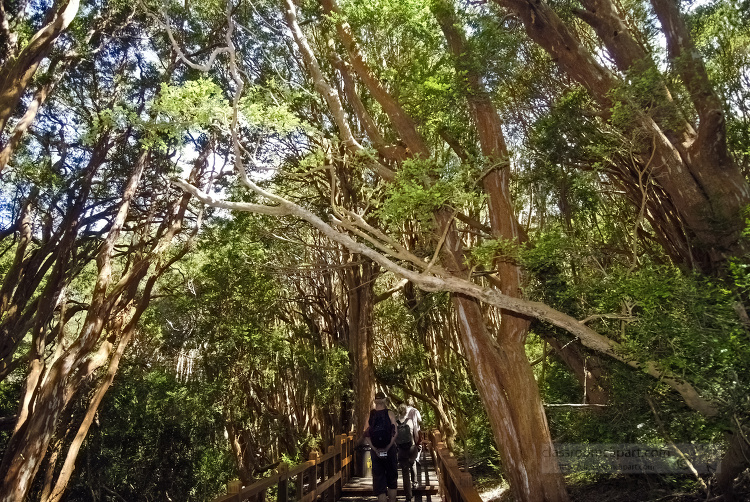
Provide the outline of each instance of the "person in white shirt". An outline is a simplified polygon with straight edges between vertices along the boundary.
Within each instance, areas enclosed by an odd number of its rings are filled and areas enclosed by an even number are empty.
[[[418,452],[418,435],[416,431],[416,426],[413,420],[407,416],[407,409],[406,405],[402,403],[398,408],[399,414],[396,419],[397,425],[396,443],[398,447],[398,462],[401,469],[402,475],[403,486],[406,498],[406,502],[411,502],[412,498],[412,491],[417,485],[416,473],[414,465]]]
[[[414,401],[413,397],[408,397],[406,404],[406,417],[411,420],[414,424],[416,429],[414,432],[416,438],[421,438],[420,433],[421,429],[422,417],[420,411],[414,407]],[[421,441],[417,439],[418,454],[417,452],[416,462],[418,463],[421,459],[422,447]]]

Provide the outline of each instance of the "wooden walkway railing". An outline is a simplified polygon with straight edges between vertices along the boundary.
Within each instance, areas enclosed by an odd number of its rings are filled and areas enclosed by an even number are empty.
[[[438,430],[433,430],[430,435],[433,449],[434,460],[443,499],[444,502],[483,502],[474,486],[471,474],[459,468],[457,459],[448,449],[442,438],[442,434]]]
[[[228,488],[229,493],[213,500],[212,502],[306,502],[315,502],[318,497],[327,502],[338,501],[347,482],[355,476],[355,437],[351,435],[336,436],[334,443],[324,455],[312,454],[310,460],[290,468],[283,463],[273,475],[246,487],[230,484]],[[483,502],[473,484],[471,474],[460,469],[456,458],[447,448],[439,431],[431,431],[429,442],[425,446],[430,447],[439,486],[439,492],[443,502]],[[423,486],[417,491],[424,491],[429,497],[429,493],[434,493],[429,486]],[[429,480],[429,474],[425,479]]]
[[[354,435],[339,435],[324,455],[312,454],[310,460],[290,468],[282,463],[275,474],[244,488],[230,483],[227,495],[217,498],[212,502],[227,502],[264,501],[273,500],[274,494],[276,502],[314,502],[319,495],[332,502],[338,500],[342,487],[353,474]]]

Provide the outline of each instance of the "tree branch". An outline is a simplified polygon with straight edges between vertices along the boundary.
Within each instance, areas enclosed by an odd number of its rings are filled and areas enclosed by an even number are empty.
[[[582,324],[578,320],[543,303],[508,296],[496,289],[483,287],[464,279],[449,275],[443,270],[433,267],[431,275],[407,269],[395,262],[390,258],[355,240],[349,235],[339,231],[312,212],[292,202],[264,190],[248,180],[256,193],[276,202],[280,206],[267,206],[235,202],[221,201],[184,182],[172,182],[186,190],[204,203],[225,209],[252,212],[257,209],[260,214],[287,215],[297,217],[311,225],[328,238],[344,246],[353,252],[366,256],[387,270],[413,283],[421,289],[432,292],[445,291],[466,295],[493,306],[548,322],[579,338],[584,345],[591,349],[608,355],[632,367],[642,370],[665,383],[678,392],[689,406],[707,416],[714,416],[719,413],[716,405],[704,399],[694,387],[668,370],[661,369],[656,361],[640,362],[628,357],[626,348]]]
[[[394,287],[376,296],[374,300],[375,304],[382,302],[389,298],[399,291],[401,291],[408,282],[406,279],[401,279]]]

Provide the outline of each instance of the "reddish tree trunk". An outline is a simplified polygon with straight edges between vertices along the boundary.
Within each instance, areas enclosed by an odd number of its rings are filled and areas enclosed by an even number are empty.
[[[375,392],[375,379],[372,352],[372,317],[374,305],[374,280],[377,275],[377,266],[368,260],[358,256],[354,257],[363,262],[359,267],[351,266],[346,273],[346,280],[348,291],[348,342],[353,372],[354,404],[354,417],[353,422],[355,433],[359,434],[363,431],[368,418]]]
[[[524,348],[524,332],[514,332],[515,338],[510,338],[510,331],[502,332],[503,338],[493,339],[486,327],[481,309],[477,300],[455,293],[452,298],[458,317],[462,343],[474,381],[488,415],[514,497],[520,501],[568,501],[568,495],[556,458],[551,454],[554,450],[538,386]],[[443,257],[447,267],[459,276],[467,276],[463,258],[463,249],[456,230],[448,232]],[[452,223],[447,213],[443,212],[438,216],[441,228]]]
[[[54,43],[63,31],[65,31],[76,15],[79,7],[79,0],[62,0],[53,5],[48,16],[49,21],[34,35],[26,46],[15,57],[9,58],[0,70],[0,133],[4,129],[7,121],[13,113],[15,108],[32,79],[40,63],[50,52]]]
[[[56,359],[42,379],[45,363],[42,359],[44,333],[35,333],[34,345],[42,345],[42,350],[37,347],[36,356],[32,361],[25,394],[19,414],[19,421],[7,447],[0,470],[5,472],[0,493],[0,502],[20,502],[26,497],[58,424],[58,419],[75,391],[77,382],[85,377],[84,361],[94,347],[104,327],[109,305],[106,295],[111,279],[111,260],[115,242],[123,225],[145,164],[145,157],[142,157],[130,177],[117,216],[97,258],[99,272],[93,294],[91,304],[79,336],[66,352]]]
[[[50,361],[44,358],[47,335],[41,327],[34,332],[33,344],[36,348],[16,428],[8,444],[2,462],[3,482],[0,488],[0,502],[19,502],[25,499],[50,443],[60,425],[65,423],[62,414],[83,380],[107,362],[120,330],[112,327],[104,340],[105,325],[118,326],[111,319],[124,314],[138,293],[140,283],[146,275],[152,262],[161,258],[180,229],[190,197],[187,193],[166,208],[166,216],[156,230],[156,235],[145,235],[140,242],[142,250],[123,272],[120,280],[114,284],[112,280],[112,261],[115,245],[123,229],[148,159],[148,153],[143,153],[130,175],[115,218],[97,256],[98,273],[87,314],[77,338],[67,348],[63,348],[61,337]],[[62,494],[73,466],[77,448],[75,441],[53,496],[58,497]],[[153,284],[164,271],[182,255],[178,253],[160,263],[153,272],[144,294],[148,297]],[[135,306],[127,330],[132,331],[149,301],[144,296]],[[117,362],[127,344],[127,336],[120,344],[120,349],[112,361],[107,381],[111,382],[117,368]],[[198,180],[198,171],[206,166],[207,148],[196,162],[192,178],[194,182]],[[106,385],[92,403],[87,418],[89,424],[106,389]],[[85,421],[76,440],[79,446],[87,431],[88,426]],[[65,324],[64,313],[59,324]],[[183,248],[183,253],[189,249],[189,244]]]
[[[748,439],[748,431],[735,428],[726,434],[729,446],[721,461],[719,468],[716,474],[716,491],[724,496],[724,501],[731,502],[735,501],[734,490],[734,480],[750,466],[750,442]]]
[[[505,473],[508,477],[515,499],[521,501],[568,501],[567,491],[556,460],[545,414],[534,375],[525,352],[524,343],[519,341],[496,344],[484,326],[479,305],[475,300],[455,294],[453,300],[458,312],[463,343],[475,383],[486,409],[501,456]]]
[[[572,372],[581,385],[584,390],[585,396],[585,403],[603,405],[609,404],[609,392],[607,387],[604,383],[604,375],[602,371],[600,359],[596,356],[586,356],[577,344],[567,344],[563,345],[560,341],[550,336],[542,337],[553,347],[559,357]]]

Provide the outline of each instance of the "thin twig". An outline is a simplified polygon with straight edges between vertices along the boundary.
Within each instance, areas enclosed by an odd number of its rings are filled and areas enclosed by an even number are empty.
[[[708,491],[708,487],[704,480],[702,479],[692,463],[689,459],[676,445],[669,436],[661,419],[651,398],[647,394],[646,399],[654,415],[657,426],[670,447],[672,448],[685,463],[691,472],[704,490]]]
[[[607,314],[595,314],[587,317],[577,322],[581,324],[586,324],[593,320],[605,318],[608,319],[615,319],[627,321],[635,321],[639,318],[629,315]]]

